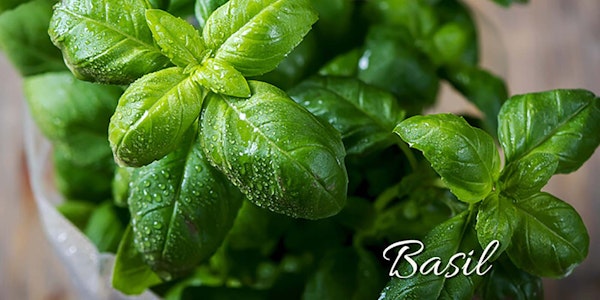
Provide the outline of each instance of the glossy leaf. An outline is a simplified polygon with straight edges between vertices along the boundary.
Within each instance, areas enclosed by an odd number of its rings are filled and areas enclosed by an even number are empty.
[[[589,237],[584,224],[577,212],[568,204],[547,193],[538,193],[526,199],[513,202],[517,212],[513,217],[518,224],[513,235],[511,244],[507,251],[510,258],[516,266],[534,275],[545,277],[562,277],[567,275],[579,264],[584,260],[588,253],[589,243]]]
[[[518,198],[524,198],[532,195],[540,191],[548,182],[554,173],[558,165],[558,159],[555,155],[547,153],[532,153],[519,160],[508,165],[503,171],[501,177],[501,189],[503,193],[514,196]]]
[[[496,193],[491,193],[481,204],[478,211],[476,227],[478,240],[481,246],[484,247],[496,239],[499,243],[499,247],[495,257],[493,259],[497,258],[510,244],[513,235],[517,226],[517,220],[515,220],[516,210],[510,199]]]
[[[176,17],[164,11],[157,9],[150,9],[146,11],[146,20],[151,31],[154,39],[160,47],[162,52],[177,66],[184,68],[191,64],[199,64],[203,59],[205,47],[202,39],[198,31],[190,24],[186,21]]]
[[[265,83],[249,81],[253,96],[245,101],[221,95],[210,95],[202,116],[203,146],[211,163],[219,169],[255,204],[275,212],[294,217],[317,219],[334,215],[343,207],[346,199],[347,177],[343,160],[345,154],[339,133],[328,124],[323,123],[291,99],[282,91]]]
[[[126,3],[113,0],[63,0],[56,6],[50,24],[49,34],[54,44],[63,52],[64,60],[71,71],[80,79],[104,83],[127,84],[144,75],[166,67],[170,62],[153,43],[151,31],[147,26],[144,14],[145,9],[149,8],[145,0],[133,0]]]
[[[185,74],[181,68],[174,67],[146,75],[129,86],[121,98],[109,126],[109,140],[115,157],[121,166],[143,166],[163,157],[177,148],[185,132],[199,116],[203,100],[207,92],[195,83],[191,76]]]
[[[426,40],[421,49],[430,54],[430,59],[446,65],[464,64],[474,66],[478,64],[480,52],[477,27],[469,4],[459,0],[445,0],[443,1],[433,1],[434,9],[439,20],[440,25],[429,41]],[[427,51],[427,47],[429,43],[433,44],[434,52]]]
[[[335,300],[350,300],[375,299],[378,294],[381,290],[384,284],[383,278],[384,272],[380,267],[376,259],[368,252],[351,248],[344,248],[332,251],[325,256],[318,265],[316,272],[312,274],[309,278],[302,296],[302,300],[318,300],[322,299]]]
[[[541,278],[529,274],[518,268],[504,255],[500,259],[495,262],[493,267],[490,272],[486,276],[480,288],[481,299],[492,300],[503,300],[507,299],[522,300],[540,300],[544,299],[543,284]]]
[[[384,91],[365,84],[354,78],[316,77],[302,83],[293,89],[289,93],[292,98],[322,120],[328,122],[340,132],[348,154],[358,154],[371,150],[375,147],[388,145],[394,142],[393,128],[404,118],[405,113],[399,106],[394,96]]]
[[[419,116],[411,117],[398,125],[394,131],[412,147],[421,150],[434,169],[457,197],[462,201],[472,203],[483,200],[492,190],[499,175],[500,165],[500,158],[493,139],[482,130],[472,127],[462,118],[451,114],[437,114],[439,115]]]
[[[37,0],[23,4],[12,10],[4,12],[0,14],[0,50],[5,53],[14,66],[18,69],[23,76],[28,76],[48,72],[66,70],[60,51],[53,45],[48,36],[48,26],[52,13],[52,7],[55,1],[49,0]],[[13,2],[27,2],[25,1],[3,1],[0,5],[0,13],[4,5],[12,6],[18,4]]]
[[[132,175],[131,191],[128,201],[131,214],[136,247],[144,259],[159,276],[168,280],[191,270],[199,263],[209,258],[221,244],[232,225],[241,203],[242,197],[237,188],[233,187],[220,173],[209,165],[195,136],[196,128],[190,128],[179,148],[162,159],[144,167],[135,169]]]
[[[227,2],[229,0],[196,0],[195,5],[195,15],[198,22],[200,28],[203,28],[211,14],[219,7]]]
[[[310,29],[312,24],[317,21],[317,16],[307,0],[261,0],[257,1],[243,0],[231,0],[219,8],[211,15],[203,29],[203,36],[208,48],[214,51],[213,56],[230,64],[245,76],[255,76],[273,70],[294,47],[298,45]]]
[[[226,62],[217,59],[207,58],[202,66],[196,68],[194,71],[193,79],[204,87],[209,89],[214,93],[227,95],[237,97],[241,97],[245,98],[250,97],[250,89],[246,80],[242,74]]]
[[[425,275],[417,273],[413,276],[408,278],[400,278],[394,277],[382,291],[379,299],[385,300],[392,299],[396,300],[403,299],[471,299],[481,279],[476,273],[466,277],[462,272],[458,272],[456,276],[447,279],[444,275],[438,276],[432,273]],[[419,267],[428,259],[438,256],[443,264],[448,262],[452,256],[459,252],[468,253],[474,250],[473,257],[475,261],[482,251],[477,242],[474,231],[468,217],[467,211],[450,219],[434,228],[423,240],[425,251],[413,258]],[[401,261],[398,272],[403,276],[409,275],[413,270],[407,262]],[[465,262],[461,258],[453,262],[457,268],[462,268]],[[454,268],[450,267],[447,272],[455,272]],[[467,270],[473,270],[472,264]],[[410,249],[411,252],[418,249]],[[442,265],[440,270],[446,266]],[[387,254],[392,256],[395,254]]]
[[[461,65],[461,66],[448,67],[444,68],[443,74],[453,87],[466,97],[467,100],[476,105],[479,110],[484,114],[484,122],[486,131],[494,135],[498,132],[498,115],[503,104],[508,98],[508,92],[504,81],[498,77],[478,67],[474,66]]]
[[[505,153],[507,164],[516,161],[531,153],[541,152],[555,154],[559,159],[559,163],[556,173],[568,173],[578,169],[592,154],[600,143],[600,99],[590,92],[583,90],[555,90],[551,91],[513,96],[503,106],[499,115],[499,139]]]
[[[131,226],[128,226],[124,233],[117,252],[115,262],[113,269],[112,286],[116,289],[127,295],[133,295],[140,294],[149,287],[161,283],[161,279],[156,275],[144,261],[141,254],[137,251],[134,242],[134,234]]]

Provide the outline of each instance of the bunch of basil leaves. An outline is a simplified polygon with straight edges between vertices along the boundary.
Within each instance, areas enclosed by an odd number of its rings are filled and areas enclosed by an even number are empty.
[[[150,289],[168,299],[266,299],[294,298],[311,299],[471,299],[475,294],[485,299],[531,299],[543,296],[540,277],[563,277],[586,257],[590,240],[579,215],[570,205],[541,190],[553,174],[574,172],[590,157],[600,142],[600,100],[584,90],[559,90],[510,97],[502,80],[478,66],[477,30],[469,9],[459,0],[229,0],[127,0],[4,1],[0,9],[0,46],[25,78],[24,87],[30,110],[42,133],[53,142],[56,185],[67,199],[58,209],[87,234],[100,250],[117,253],[112,285],[128,295]],[[408,279],[386,278],[390,263],[380,256],[385,246],[402,239],[423,239],[427,249],[416,262],[435,256],[446,260],[459,251],[480,253],[493,240],[501,242],[490,272],[483,276],[415,276]],[[422,116],[424,109],[436,103],[440,82],[446,81],[481,110],[483,118],[445,114]],[[495,141],[496,136],[506,156],[503,169]],[[508,6],[512,1],[495,1]]]

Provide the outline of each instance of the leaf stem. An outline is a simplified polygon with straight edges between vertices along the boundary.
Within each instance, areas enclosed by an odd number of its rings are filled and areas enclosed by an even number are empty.
[[[416,159],[413,153],[408,146],[404,141],[399,138],[401,137],[396,136],[396,143],[405,155],[410,165],[412,170],[415,171],[418,169],[418,164]]]

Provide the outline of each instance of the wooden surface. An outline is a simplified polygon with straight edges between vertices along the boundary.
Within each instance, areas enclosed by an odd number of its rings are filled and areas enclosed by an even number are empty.
[[[467,0],[483,18],[487,35],[484,39],[485,65],[506,78],[512,94],[559,88],[586,88],[600,95],[600,0],[534,0],[527,6],[516,5],[506,10],[484,0]],[[45,241],[27,183],[22,141],[22,127],[23,103],[20,78],[0,53],[0,292],[0,299],[70,299],[70,283],[67,276]],[[587,164],[574,174],[557,176],[546,189],[572,204],[582,216],[591,236],[590,254],[585,262],[569,277],[560,281],[546,280],[546,299],[597,299],[600,292],[600,224],[597,217],[600,212],[600,153],[596,152]],[[463,101],[449,100],[437,109],[455,111],[463,109],[465,105]]]

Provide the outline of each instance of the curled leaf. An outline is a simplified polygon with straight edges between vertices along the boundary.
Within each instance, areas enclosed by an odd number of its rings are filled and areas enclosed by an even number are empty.
[[[184,133],[198,117],[206,91],[201,87],[194,83],[193,79],[180,68],[174,67],[146,75],[129,86],[121,98],[109,125],[109,140],[115,157],[118,163],[123,166],[143,166],[163,157],[178,147]]]
[[[149,8],[147,2],[143,0],[134,0],[123,3],[112,0],[63,0],[56,6],[50,24],[49,33],[53,43],[62,51],[66,63],[70,70],[80,79],[104,83],[121,84],[128,84],[145,74],[160,70],[168,65],[169,61],[153,43],[151,31],[147,26],[144,16],[145,9]]]

